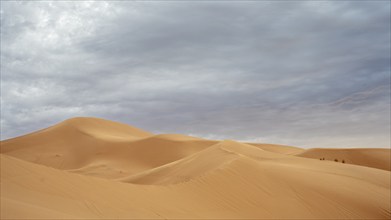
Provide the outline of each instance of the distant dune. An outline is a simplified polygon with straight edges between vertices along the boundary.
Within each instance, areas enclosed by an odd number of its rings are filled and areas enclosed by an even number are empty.
[[[309,149],[299,153],[295,155],[297,156],[334,161],[336,160],[341,163],[343,162],[346,163],[370,167],[391,171],[391,153],[390,149],[372,148],[363,148],[341,149],[334,149],[316,148],[313,149]]]
[[[198,219],[282,219],[391,219],[390,149],[308,149],[279,145],[252,143],[242,143],[230,140],[217,141],[175,134],[154,134],[124,124],[96,118],[73,118],[48,128],[26,135],[1,142],[1,219],[54,219],[58,218],[73,219],[87,218],[92,219],[134,218],[159,219],[185,218]]]

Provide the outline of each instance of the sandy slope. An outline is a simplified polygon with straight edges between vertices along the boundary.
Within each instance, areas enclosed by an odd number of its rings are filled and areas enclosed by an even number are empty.
[[[47,218],[51,219],[56,218],[153,218],[285,218],[326,218],[375,218],[386,219],[391,217],[390,188],[390,173],[385,164],[390,162],[390,158],[383,155],[390,151],[384,149],[324,150],[320,149],[306,150],[289,146],[239,143],[234,141],[213,141],[182,135],[156,135],[119,123],[93,118],[76,118],[28,135],[1,142],[1,218]],[[343,156],[347,163],[338,163],[327,160],[319,160],[318,155],[328,158]]]
[[[151,133],[126,125],[101,119],[91,118],[73,118],[60,123],[51,127],[23,136],[7,140],[1,142],[1,153],[5,153],[32,162],[42,164],[61,169],[77,168],[85,165],[89,163],[95,155],[97,155],[103,150],[111,145],[120,145],[123,143],[152,135]]]
[[[341,163],[343,161],[346,163],[376,168],[391,171],[391,149],[369,148],[364,148],[342,149],[335,149],[315,148],[313,149],[309,149],[305,151],[296,154],[297,156],[317,159],[324,158],[324,160],[328,160],[333,161],[337,160]]]
[[[252,145],[261,149],[267,151],[278,153],[285,154],[289,155],[296,154],[300,153],[304,151],[304,149],[296,147],[290,146],[281,145],[271,144],[253,143],[248,143],[246,144]]]
[[[16,138],[7,140],[1,142],[1,153],[13,156],[27,161],[65,170],[70,170],[80,173],[107,178],[120,178],[175,161],[212,145],[217,142],[181,135],[154,135],[148,132],[122,124],[101,119],[91,118],[74,118],[63,122],[49,128],[31,134]]]

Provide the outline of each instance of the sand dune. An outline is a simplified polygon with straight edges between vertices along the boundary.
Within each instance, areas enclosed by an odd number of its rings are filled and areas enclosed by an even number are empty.
[[[285,154],[289,155],[296,154],[300,153],[304,151],[304,149],[296,147],[290,146],[281,145],[271,144],[253,143],[248,143],[246,144],[252,145],[261,149],[267,151],[278,153]]]
[[[60,169],[96,176],[107,178],[117,178],[122,177],[169,163],[187,156],[211,145],[217,142],[183,135],[154,135],[148,132],[122,124],[101,119],[91,118],[74,118],[63,122],[49,128],[27,135],[17,138],[6,140],[1,142],[1,153],[13,156],[28,161]]]
[[[123,143],[152,135],[151,133],[123,124],[95,118],[73,118],[60,123],[51,127],[23,136],[7,140],[1,142],[1,153],[9,154],[22,159],[36,163],[42,164],[61,169],[66,169],[82,167],[90,162],[92,157],[105,148],[109,147],[114,144],[120,145]]]
[[[288,146],[265,144],[241,143],[229,140],[221,141],[208,140],[184,135],[169,134],[157,135],[123,124],[95,118],[74,118],[34,133],[1,142],[1,218],[50,219],[58,218],[73,219],[87,218],[102,219],[122,218],[126,219],[137,218],[159,219],[164,218],[244,219],[251,218],[341,219],[387,219],[391,217],[390,188],[389,149],[304,149]],[[337,157],[345,160],[345,163],[330,161]],[[318,160],[323,156],[327,160]]]
[[[297,156],[317,159],[321,159],[333,161],[337,160],[338,162],[343,163],[341,162],[352,164],[376,168],[391,171],[391,149],[369,148],[340,149],[325,149],[315,148],[313,149],[309,149],[300,153],[296,154]]]

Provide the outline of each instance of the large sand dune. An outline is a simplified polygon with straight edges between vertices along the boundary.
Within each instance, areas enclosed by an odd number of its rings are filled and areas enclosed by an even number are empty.
[[[265,144],[241,143],[229,140],[221,141],[209,140],[176,134],[157,135],[120,123],[94,118],[74,118],[34,133],[1,142],[1,219],[86,218],[101,219],[124,218],[191,218],[222,219],[233,218],[238,219],[249,218],[342,219],[391,219],[390,162],[390,149],[303,149],[295,147]],[[340,162],[333,162],[337,158]]]

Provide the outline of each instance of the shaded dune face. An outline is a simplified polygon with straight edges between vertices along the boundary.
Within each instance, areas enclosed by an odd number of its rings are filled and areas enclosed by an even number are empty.
[[[182,135],[154,135],[148,132],[122,124],[105,120],[92,118],[74,118],[63,122],[49,128],[27,135],[17,138],[2,141],[1,146],[1,153],[9,155],[32,162],[64,170],[68,170],[89,175],[111,178],[116,178],[159,166],[175,161],[205,148],[216,142]]]
[[[391,218],[390,187],[390,149],[303,149],[295,147],[269,144],[243,143],[229,140],[217,141],[175,134],[154,134],[124,124],[96,118],[73,118],[48,128],[26,135],[1,142],[1,218],[29,219],[34,218],[44,219],[63,218],[71,219],[90,218],[99,219],[122,218],[203,218],[207,219],[220,218],[258,218],[291,218],[328,219],[332,218],[355,219],[387,219]]]

